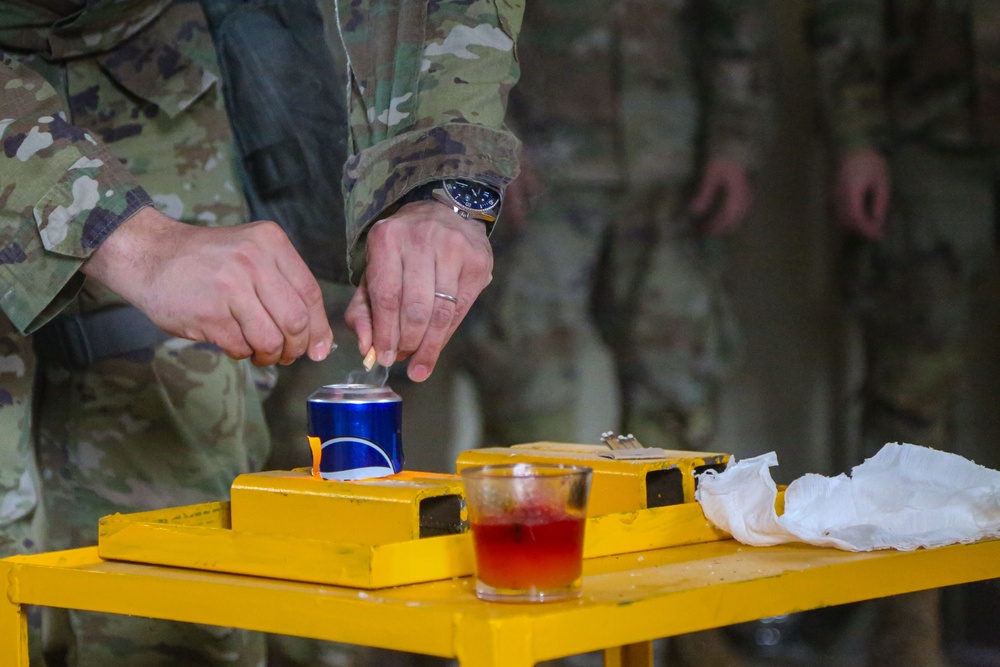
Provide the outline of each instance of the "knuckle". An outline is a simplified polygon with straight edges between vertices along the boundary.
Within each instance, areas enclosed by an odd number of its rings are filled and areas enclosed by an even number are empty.
[[[323,302],[323,297],[322,290],[319,285],[315,280],[309,280],[299,290],[302,297],[307,307],[311,308],[317,306],[321,306]]]
[[[284,317],[281,324],[281,329],[285,332],[294,336],[307,331],[311,320],[309,313],[305,308],[296,308]]]
[[[437,329],[443,329],[448,327],[452,321],[453,315],[452,309],[445,305],[438,305],[433,310],[430,320],[430,327]]]
[[[372,295],[372,302],[375,308],[385,311],[389,311],[398,310],[401,298],[401,292],[398,288],[396,289],[380,290],[376,293]]]
[[[259,330],[250,342],[257,356],[258,355],[265,355],[271,357],[279,356],[284,346],[284,338],[279,331],[270,327],[265,330]]]
[[[430,319],[432,315],[431,309],[424,304],[420,303],[412,303],[404,305],[402,315],[403,319],[414,324],[426,324]]]

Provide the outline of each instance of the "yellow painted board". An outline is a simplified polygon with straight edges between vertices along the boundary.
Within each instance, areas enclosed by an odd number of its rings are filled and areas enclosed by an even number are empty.
[[[694,472],[710,467],[723,470],[729,458],[729,454],[685,451],[667,451],[662,459],[615,460],[603,457],[609,450],[606,446],[547,442],[537,442],[504,447],[475,449],[462,452],[457,458],[456,467],[459,472],[465,468],[483,465],[500,465],[520,462],[531,463],[556,463],[588,466],[594,470],[588,512],[592,516],[630,511],[668,504],[694,501],[695,482]]]
[[[462,483],[456,475],[450,475],[407,471],[387,477],[353,481],[330,481],[314,477],[307,471],[268,471],[239,475],[231,486],[231,525],[234,530],[305,538],[368,544],[392,543],[432,535],[460,533],[465,519]],[[447,501],[433,505],[433,501]]]
[[[1000,540],[906,552],[853,553],[798,544],[755,548],[726,540],[592,559],[585,563],[582,596],[577,600],[544,604],[486,603],[475,598],[473,580],[467,577],[373,591],[100,560],[95,549],[81,550],[60,562],[55,554],[10,558],[2,563],[9,571],[0,583],[11,603],[75,608],[236,627],[460,658],[464,667],[527,667],[535,662],[582,652],[637,644],[653,639],[788,613],[979,580],[1000,577]]]
[[[233,530],[229,523],[230,503],[220,502],[126,515],[118,514],[102,518],[99,527],[99,550],[105,559],[145,563],[371,589],[409,584],[470,575],[474,570],[471,537],[468,533],[374,545],[301,538]],[[589,518],[585,531],[584,558],[724,539],[729,536],[709,523],[696,503],[685,504]]]

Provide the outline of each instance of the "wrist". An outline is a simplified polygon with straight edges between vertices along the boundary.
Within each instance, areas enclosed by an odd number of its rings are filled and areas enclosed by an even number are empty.
[[[150,280],[151,267],[156,266],[158,253],[167,237],[173,234],[174,227],[182,224],[167,217],[151,206],[146,206],[124,221],[101,245],[81,268],[81,272],[104,285],[134,305],[138,305],[137,300],[144,287]]]

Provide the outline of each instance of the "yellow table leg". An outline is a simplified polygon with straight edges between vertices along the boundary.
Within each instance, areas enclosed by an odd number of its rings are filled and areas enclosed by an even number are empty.
[[[17,583],[14,567],[0,560],[0,586],[2,586],[2,596],[0,596],[0,665],[15,667],[28,667],[29,663],[28,654],[28,640],[26,607],[14,601]]]
[[[464,623],[455,638],[455,651],[460,667],[531,667],[537,663],[532,651],[531,623],[525,618],[501,619],[485,618]]]
[[[647,641],[606,649],[604,653],[604,667],[653,667],[653,653],[652,642]]]

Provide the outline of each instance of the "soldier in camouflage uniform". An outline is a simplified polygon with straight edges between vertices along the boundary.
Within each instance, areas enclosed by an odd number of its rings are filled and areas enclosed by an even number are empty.
[[[158,270],[171,294],[165,304],[211,306],[204,294],[212,275],[194,270],[197,254],[186,255],[185,284],[158,257],[173,241],[162,235],[158,247],[144,252],[137,236],[152,229],[180,239],[184,231],[213,226],[187,238],[213,257],[219,269],[232,265],[219,251],[235,241],[250,239],[262,226],[224,230],[247,219],[231,167],[230,136],[218,87],[214,51],[197,3],[104,3],[59,7],[75,20],[56,25],[62,14],[40,7],[0,5],[0,42],[4,49],[3,141],[5,150],[3,279],[6,286],[2,340],[6,365],[3,381],[2,524],[3,554],[79,546],[97,543],[97,518],[105,514],[226,498],[233,476],[258,467],[269,450],[259,394],[248,362],[231,359],[217,346],[168,336],[122,299],[130,296],[169,330],[186,334],[191,322],[136,298],[137,290],[154,299],[164,293],[149,284],[135,260]],[[72,664],[259,664],[264,651],[260,636],[240,631],[73,612],[70,616]],[[279,229],[270,223],[260,258],[287,262],[288,273],[316,284]],[[91,329],[94,359],[62,349],[70,322]],[[332,340],[320,302],[311,311],[327,351]],[[269,352],[257,358],[263,364],[300,355],[308,340],[268,360]],[[106,357],[100,350],[121,333],[125,346]],[[262,281],[280,288],[279,272],[260,269]],[[209,325],[187,337],[213,340]],[[89,272],[117,290],[83,276]],[[65,314],[40,329],[61,308]],[[248,356],[229,345],[232,356]]]
[[[487,445],[573,438],[579,382],[579,346],[592,317],[613,354],[623,405],[622,428],[649,446],[697,450],[709,447],[714,433],[717,387],[738,350],[738,335],[723,289],[725,238],[740,225],[753,199],[752,173],[759,163],[769,100],[766,2],[753,0],[698,2],[651,0],[554,0],[527,5],[518,51],[525,72],[512,94],[510,120],[524,141],[526,161],[537,176],[536,205],[521,230],[507,213],[497,246],[497,280],[480,301],[466,334],[466,363],[480,388]],[[675,645],[682,661],[693,664],[733,664],[739,661],[714,632],[680,639]]]
[[[953,397],[967,363],[964,353],[974,294],[996,254],[1000,163],[1000,3],[995,0],[934,1],[930,0],[815,0],[812,30],[825,127],[834,160],[833,202],[835,219],[853,236],[845,276],[863,334],[867,364],[861,399],[861,441],[864,455],[871,455],[886,442],[910,442],[944,450],[950,449],[948,423]],[[935,666],[946,664],[941,645],[938,590],[885,600],[869,664]]]
[[[519,141],[503,128],[508,93],[520,74],[513,48],[521,23],[524,2],[479,0],[439,4],[409,0],[377,11],[362,11],[346,2],[338,3],[339,20],[350,67],[348,93],[351,133],[344,175],[350,270],[359,287],[346,312],[346,320],[358,336],[359,351],[363,354],[374,345],[379,363],[388,368],[395,360],[410,356],[407,372],[410,379],[420,383],[430,375],[441,351],[492,276],[493,259],[485,225],[465,219],[434,199],[401,203],[401,199],[419,187],[444,178],[468,179],[502,191],[517,174]],[[370,49],[372,35],[395,35],[398,26],[425,26],[417,35],[401,31],[391,49]],[[455,297],[456,301],[434,297],[441,293]],[[378,259],[376,270],[364,268]],[[405,254],[408,261],[393,261]]]
[[[213,47],[197,3],[165,0],[108,0],[85,3],[70,1],[48,5],[0,4],[0,46],[4,47],[3,144],[5,148],[3,246],[4,359],[0,533],[4,555],[51,548],[95,543],[97,518],[103,514],[224,498],[234,476],[258,465],[268,451],[257,386],[245,356],[262,365],[291,361],[308,350],[313,359],[325,358],[332,341],[316,283],[277,226],[270,223],[225,227],[245,220],[244,202],[236,187]],[[516,140],[499,127],[509,77],[517,73],[510,60],[520,9],[506,11],[503,35],[490,33],[481,13],[454,9],[427,14],[424,2],[401,6],[410,13],[376,12],[364,2],[344,7],[345,35],[364,45],[381,38],[388,63],[353,52],[354,107],[363,109],[353,130],[355,157],[350,193],[387,203],[413,173],[430,178],[447,154],[445,173],[494,175],[500,189],[516,172]],[[230,630],[73,613],[70,658],[77,664],[260,664],[260,637]],[[479,57],[484,49],[503,56],[491,86],[480,80],[422,96],[403,121],[390,115],[390,142],[377,113],[380,104],[403,105],[386,94],[418,82],[394,74],[393,53],[405,59],[421,52],[392,40],[411,33],[393,22],[424,22],[429,41],[462,25],[463,18],[477,20],[494,42],[481,45],[477,28],[427,58],[443,77],[454,47]],[[90,340],[103,346],[122,326],[148,343],[89,355],[57,348],[67,335],[41,327],[62,309],[71,323],[104,334]],[[440,268],[460,267],[469,256],[491,258],[489,247],[472,241],[436,263]],[[369,234],[367,264],[375,269],[416,255],[408,250],[373,248]],[[458,224],[436,210],[417,220],[426,233]],[[351,242],[382,215],[383,206],[353,219]],[[488,125],[456,128],[479,104]],[[368,321],[380,319],[367,309],[370,288],[360,290]],[[463,293],[470,304],[479,290],[468,280]],[[439,353],[440,339],[426,347],[425,355]],[[382,232],[377,238],[394,240],[406,234]],[[36,352],[25,334],[37,331]],[[434,77],[424,75],[420,85],[429,89]],[[491,24],[501,24],[501,13],[494,9]],[[406,135],[420,121],[422,130]]]
[[[330,21],[329,32],[337,35],[337,17],[333,4],[317,7],[312,0],[202,0],[219,50],[230,113],[242,162],[242,179],[254,216],[279,221],[318,279],[347,280],[347,265],[339,260],[346,238],[330,238],[332,228],[342,230],[344,211],[338,181],[335,199],[324,180],[338,174],[347,154],[347,115],[344,111],[347,68],[339,37],[327,47],[320,12]],[[356,75],[385,79],[387,89],[405,91],[417,85],[423,98],[385,99],[389,106],[358,113],[359,98],[354,97],[354,133],[362,145],[392,136],[398,176],[385,179],[400,182],[403,194],[435,176],[484,174],[497,187],[507,180],[489,156],[496,153],[501,170],[510,170],[515,141],[499,128],[506,91],[514,82],[512,46],[520,11],[517,2],[497,9],[491,2],[475,2],[462,5],[412,3],[380,19],[381,24],[360,22],[357,10],[342,13],[344,35],[354,44],[366,44],[373,30],[385,29],[394,20],[430,22],[425,41],[405,44],[397,51],[398,71],[389,60],[371,60],[373,54],[354,54],[351,64]],[[305,436],[305,399],[318,385],[346,380],[350,371],[360,369],[360,359],[351,352],[342,352],[317,365],[299,362],[280,369],[279,382],[266,405],[274,446],[270,466],[285,468],[309,464]],[[269,638],[269,659],[271,665],[396,665],[418,657],[289,637]],[[462,156],[410,147],[426,140],[426,132],[417,128],[445,129],[453,138],[445,141],[449,151],[462,150]],[[322,282],[329,312],[343,311],[351,295],[346,286]],[[477,222],[459,221],[462,227],[481,234],[484,228]],[[274,45],[267,55],[253,50],[261,42]],[[433,161],[451,161],[462,159],[442,171]],[[337,330],[338,341],[347,340],[349,332]],[[312,95],[313,103],[301,105],[303,94]],[[316,91],[316,79],[329,79]],[[413,68],[422,57],[425,67]]]

